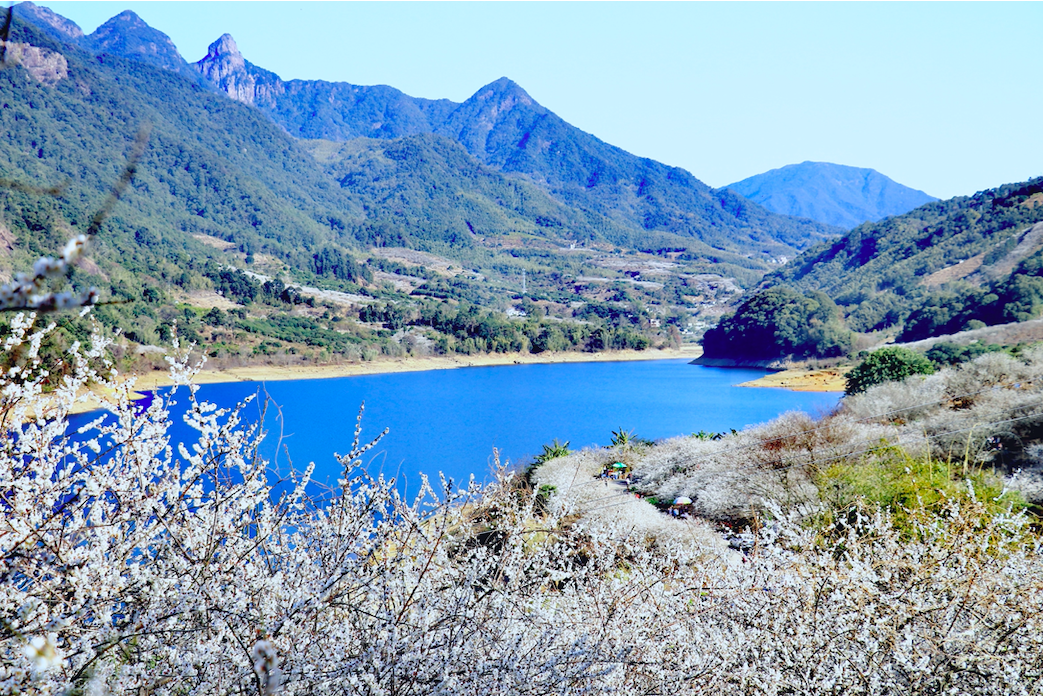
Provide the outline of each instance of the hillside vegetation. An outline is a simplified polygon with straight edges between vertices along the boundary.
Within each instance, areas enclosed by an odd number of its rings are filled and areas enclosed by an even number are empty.
[[[708,337],[708,358],[746,357],[754,351],[765,360],[816,358],[842,354],[833,340],[821,344],[822,322],[817,320],[793,324],[791,315],[795,311],[770,298],[784,296],[797,306],[820,302],[825,295],[839,308],[843,320],[834,322],[830,335],[846,335],[845,344],[866,347],[890,337],[900,342],[910,342],[987,326],[1038,319],[1043,313],[1043,177],[986,191],[971,196],[930,203],[911,212],[876,223],[861,225],[837,240],[809,249],[784,267],[765,276],[760,290],[745,299],[733,315],[725,317]],[[743,338],[755,330],[772,334],[754,345]]]
[[[107,305],[96,312],[102,323],[121,328],[131,344],[119,351],[134,360],[134,344],[152,345],[169,341],[175,330],[220,360],[354,360],[419,351],[479,351],[498,342],[485,335],[446,334],[429,325],[409,335],[361,316],[368,304],[401,305],[403,313],[417,313],[422,303],[436,297],[452,306],[480,304],[500,325],[522,326],[506,317],[520,300],[520,276],[528,272],[529,299],[545,300],[526,339],[510,343],[523,351],[542,343],[559,349],[600,350],[602,346],[676,343],[664,324],[657,331],[650,319],[671,314],[675,334],[686,328],[698,304],[676,293],[662,294],[663,309],[650,314],[639,300],[645,290],[659,292],[664,284],[638,282],[621,267],[598,269],[586,251],[574,256],[556,254],[548,234],[593,238],[597,231],[580,215],[523,181],[509,181],[493,171],[483,175],[495,183],[483,188],[480,166],[454,143],[426,135],[439,146],[412,153],[409,143],[385,142],[405,164],[398,183],[413,193],[391,204],[388,191],[341,186],[310,153],[262,115],[177,74],[107,54],[97,58],[16,21],[11,37],[19,48],[0,72],[3,101],[0,122],[7,136],[0,144],[0,235],[8,253],[0,267],[8,273],[60,248],[71,230],[84,229],[117,179],[139,130],[148,129],[148,143],[129,188],[107,218],[87,261],[71,271],[74,284],[98,286]],[[426,247],[458,259],[433,269],[368,253],[370,247]],[[610,312],[598,310],[576,323],[550,328],[539,323],[546,313],[572,323],[575,297],[596,302],[619,299]],[[510,240],[515,232],[539,243],[534,250],[482,248],[479,234]],[[65,318],[56,348],[84,335],[84,322]],[[456,186],[451,197],[428,200],[447,180]],[[452,164],[440,170],[425,152],[449,156]],[[708,293],[705,279],[691,282],[699,297]],[[424,187],[409,189],[412,176],[424,175]],[[687,284],[683,273],[672,284],[683,292]],[[60,66],[52,76],[37,65]],[[628,331],[642,338],[614,340]],[[440,213],[446,226],[432,228]],[[389,172],[369,169],[376,178]]]
[[[437,301],[451,314],[477,308],[527,336],[507,343],[526,351],[548,344],[582,351],[614,346],[670,346],[696,337],[744,287],[752,287],[780,256],[830,232],[821,226],[777,216],[731,193],[714,193],[690,174],[627,154],[565,124],[507,80],[495,83],[493,93],[520,108],[473,151],[472,121],[490,116],[472,100],[463,105],[415,100],[389,88],[357,88],[341,83],[287,83],[243,61],[229,36],[215,43],[210,56],[195,67],[183,62],[169,38],[126,11],[86,37],[72,22],[27,2],[16,9],[10,56],[0,77],[4,102],[0,123],[8,136],[0,145],[0,238],[11,254],[0,260],[0,274],[54,251],[72,230],[83,229],[120,175],[129,147],[143,128],[150,136],[130,187],[106,219],[87,260],[71,272],[75,283],[99,287],[105,305],[95,316],[110,327],[126,328],[118,352],[133,364],[177,332],[220,361],[325,361],[475,349],[504,342],[424,323],[390,324],[378,316],[421,316]],[[293,139],[279,123],[278,105],[298,104],[297,115],[330,97],[314,118],[366,119],[373,109],[415,109],[421,121],[344,142]],[[527,137],[513,126],[525,122],[530,133],[560,138],[559,159],[525,164],[498,159],[491,144]],[[57,346],[84,335],[86,324],[64,319]],[[253,97],[244,104],[227,96],[248,83]],[[555,182],[536,170],[551,168],[565,178]],[[575,189],[577,166],[587,184]]]
[[[785,267],[766,276],[765,285],[786,285],[801,291],[817,290],[828,294],[843,310],[851,329],[858,331],[880,331],[901,325],[912,311],[922,306],[933,293],[950,284],[975,283],[984,286],[1004,279],[991,277],[992,270],[999,275],[1009,274],[1011,269],[1003,265],[1033,225],[1043,220],[1043,178],[990,189],[971,196],[930,203],[911,212],[876,223],[861,225],[842,237],[810,249]],[[931,275],[947,270],[952,271],[949,277]],[[972,258],[975,262],[958,268]]]
[[[704,358],[711,360],[752,361],[769,361],[788,356],[798,356],[804,358],[837,357],[846,355],[852,344],[851,333],[844,328],[838,307],[822,292],[812,292],[806,296],[784,287],[779,287],[760,292],[743,302],[735,314],[724,318],[718,325],[705,333],[703,339]]]

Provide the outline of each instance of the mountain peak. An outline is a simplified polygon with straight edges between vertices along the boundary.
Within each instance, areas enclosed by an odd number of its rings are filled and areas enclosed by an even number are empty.
[[[225,33],[215,41],[209,45],[206,59],[216,60],[224,58],[237,59],[240,61],[244,60],[233,37],[229,33]]]
[[[776,213],[809,218],[848,229],[868,221],[874,221],[904,213],[936,199],[923,192],[901,185],[873,169],[853,167],[826,162],[805,161],[799,164],[786,165],[732,184],[726,187]]]
[[[516,104],[539,106],[524,89],[513,81],[506,77],[501,77],[478,90],[471,98],[482,101],[493,99],[501,101],[510,101],[512,106]]]
[[[247,62],[240,52],[234,38],[226,32],[209,46],[207,55],[193,66],[205,80],[232,98],[245,104],[258,106],[271,105],[275,97],[283,92],[285,87],[277,75],[258,69]]]
[[[102,26],[117,25],[121,24],[128,25],[137,28],[148,27],[147,23],[139,16],[131,10],[125,10],[106,21]]]
[[[149,26],[140,16],[128,9],[111,18],[86,38],[92,50],[98,53],[107,53],[133,59],[176,72],[185,72],[187,67],[185,62],[172,41],[166,34]]]
[[[47,33],[60,40],[76,42],[84,38],[84,34],[80,27],[70,20],[54,12],[48,8],[36,5],[31,2],[21,2],[14,7],[15,15],[26,19]]]
[[[451,113],[436,132],[461,142],[469,152],[488,164],[502,165],[502,162],[494,162],[488,159],[492,149],[498,148],[496,137],[492,143],[489,139],[494,132],[504,133],[504,127],[512,133],[511,138],[515,138],[519,129],[519,120],[527,123],[549,112],[535,101],[518,85],[508,78],[503,77],[481,88]]]

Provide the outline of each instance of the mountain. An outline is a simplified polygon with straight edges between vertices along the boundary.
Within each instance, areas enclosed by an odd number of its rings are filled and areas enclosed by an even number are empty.
[[[815,241],[832,235],[836,231],[822,224],[775,215],[728,192],[718,193],[683,169],[632,155],[572,126],[530,97],[521,87],[505,77],[479,90],[450,114],[436,132],[459,141],[479,161],[505,172],[524,174],[565,203],[600,215],[645,232],[664,232],[701,241],[716,248],[732,251],[756,249],[765,253],[785,254],[785,248],[800,249]]]
[[[0,177],[67,187],[61,198],[45,199],[17,190],[2,191],[2,214],[25,252],[52,254],[66,224],[80,225],[119,175],[129,147],[141,125],[151,126],[149,145],[133,183],[106,224],[107,233],[101,245],[107,263],[117,264],[106,275],[124,276],[129,271],[174,278],[191,269],[193,253],[206,256],[190,235],[206,234],[282,258],[291,265],[307,265],[313,253],[330,243],[353,244],[333,231],[328,218],[361,218],[362,210],[295,141],[259,112],[244,108],[179,73],[109,54],[96,56],[19,20],[12,29],[12,41],[66,66],[57,79],[42,80],[31,71],[14,65],[0,70],[0,86],[6,107],[0,111]],[[139,244],[137,232],[143,228],[151,231],[146,237],[163,242],[152,246]]]
[[[170,38],[165,34],[151,27],[132,11],[126,10],[111,18],[86,38],[86,46],[95,54],[105,53],[133,59],[186,75],[195,74],[183,58]]]
[[[394,88],[386,86],[359,86],[341,82],[298,80],[282,81],[278,75],[253,65],[242,56],[232,36],[226,33],[209,46],[207,55],[192,66],[208,82],[233,99],[261,109],[294,137],[343,141],[361,137],[374,138],[393,138],[432,131],[457,104],[448,100],[430,100],[411,97]]]
[[[73,22],[44,7],[38,6],[30,2],[23,2],[15,6],[14,15],[31,23],[52,37],[64,43],[75,45],[93,54],[106,54],[128,58],[150,64],[197,80],[198,74],[185,61],[170,38],[165,34],[151,27],[132,11],[126,10],[111,18],[88,36]]]
[[[65,43],[70,43],[82,46],[85,36],[81,28],[75,23],[45,7],[39,6],[31,2],[22,2],[13,6],[13,16],[28,22],[52,38]]]
[[[932,202],[905,214],[859,226],[837,240],[826,242],[805,252],[784,267],[764,277],[765,287],[785,285],[804,292],[822,291],[843,308],[849,327],[859,331],[876,331],[901,327],[913,313],[928,305],[964,304],[969,293],[996,294],[989,302],[1005,295],[1005,284],[1018,274],[1039,275],[1035,261],[1043,252],[1043,177],[983,191],[974,195]],[[1012,322],[1043,311],[1043,303],[1026,313],[1021,309],[995,310]]]
[[[153,60],[161,51],[135,51],[133,41],[111,42],[131,56],[93,52],[89,41],[52,15],[41,28],[28,19],[30,7],[16,16],[0,71],[0,277],[8,278],[61,247],[72,233],[85,230],[119,178],[140,129],[151,131],[133,180],[108,213],[83,262],[68,272],[74,288],[99,287],[104,304],[92,313],[106,327],[121,327],[127,339],[144,345],[169,341],[174,330],[216,359],[249,360],[275,355],[286,361],[395,355],[434,344],[440,352],[630,348],[676,341],[702,305],[713,308],[739,291],[732,280],[708,273],[698,260],[653,258],[605,241],[629,234],[608,220],[561,203],[530,181],[484,166],[455,141],[431,133],[343,142],[299,140],[262,113]],[[721,252],[726,263],[713,268],[755,283],[762,264]],[[90,335],[86,319],[61,318],[63,340],[84,340]],[[509,319],[492,311],[511,312],[523,289],[532,317]],[[114,28],[136,26],[126,15]],[[60,355],[60,342],[48,349]]]
[[[120,176],[139,129],[151,131],[133,180],[93,240],[87,262],[70,272],[75,287],[96,285],[108,303],[93,314],[107,326],[128,327],[126,337],[143,344],[167,340],[176,324],[187,340],[209,341],[212,356],[311,355],[397,355],[437,339],[438,350],[467,352],[514,346],[590,348],[673,344],[707,324],[779,259],[837,231],[821,224],[775,214],[731,191],[713,190],[685,171],[631,155],[569,125],[508,79],[497,80],[463,103],[415,99],[390,87],[287,80],[246,62],[230,36],[222,36],[199,63],[185,64],[168,38],[130,13],[121,13],[89,36],[56,14],[27,3],[18,6],[0,78],[0,275],[9,275],[61,247],[71,230],[83,230]],[[506,343],[470,319],[476,306],[567,323],[560,328],[533,321]],[[463,318],[453,324],[432,308],[443,303]],[[408,325],[420,331],[406,342],[397,331]]]
[[[245,60],[231,35],[222,35],[199,62],[186,64],[169,38],[126,10],[86,37],[73,23],[28,2],[17,7],[19,15],[37,24],[53,36],[97,55],[111,55],[147,63],[184,75],[191,74],[229,98],[259,109],[293,137],[346,142],[358,138],[391,140],[421,134],[435,134],[458,141],[481,164],[505,174],[526,178],[585,220],[596,222],[603,232],[594,236],[611,243],[657,250],[683,250],[710,261],[720,253],[749,257],[753,267],[767,270],[768,264],[839,232],[827,225],[775,214],[729,191],[714,191],[685,170],[629,154],[573,127],[531,98],[522,88],[504,77],[483,88],[464,103],[414,98],[388,86],[361,86],[338,82],[284,79]],[[579,228],[564,235],[575,239],[590,236]]]
[[[864,222],[874,222],[890,216],[903,214],[919,206],[937,199],[921,191],[904,186],[873,170],[821,162],[806,162],[790,165],[748,178],[726,187],[776,213],[812,219],[830,225],[850,229]]]
[[[246,61],[228,34],[210,45],[208,55],[194,65],[207,81],[232,98],[260,109],[296,137],[341,141],[362,137],[386,139],[431,132],[457,141],[481,163],[505,173],[526,176],[562,203],[610,220],[629,230],[628,243],[650,232],[677,236],[667,246],[683,246],[686,240],[694,240],[727,252],[755,252],[767,258],[788,254],[839,231],[822,224],[773,214],[728,192],[716,192],[684,170],[629,154],[573,127],[531,98],[522,88],[505,77],[485,86],[461,105],[445,100],[416,99],[387,86],[362,87],[342,82],[285,80]]]
[[[521,87],[504,77],[482,88],[464,103],[413,98],[389,86],[364,87],[342,82],[282,80],[277,75],[252,64],[241,55],[232,37],[226,34],[210,45],[207,56],[193,65],[208,82],[234,99],[260,109],[295,137],[340,141],[364,138],[389,139],[430,132],[456,140],[481,163],[505,173],[525,175],[562,203],[613,221],[630,231],[629,242],[647,232],[676,235],[668,246],[684,245],[686,238],[729,252],[755,251],[768,258],[788,254],[839,231],[823,224],[776,215],[729,192],[716,192],[684,170],[634,156],[574,127],[532,99]]]

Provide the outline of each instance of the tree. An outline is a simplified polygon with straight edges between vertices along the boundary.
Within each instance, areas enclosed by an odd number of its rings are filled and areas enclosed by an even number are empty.
[[[742,304],[734,315],[725,318],[714,328],[706,332],[703,342],[704,355],[709,358],[730,358],[752,360],[770,360],[791,356],[798,358],[831,357],[845,354],[851,345],[851,333],[842,325],[836,305],[824,294],[817,292],[804,295],[785,287],[777,287],[758,293]]]
[[[875,351],[868,356],[847,375],[845,393],[849,395],[866,391],[869,387],[886,382],[902,380],[909,376],[916,374],[928,375],[936,372],[933,363],[925,356],[909,349],[898,347],[888,347]]]

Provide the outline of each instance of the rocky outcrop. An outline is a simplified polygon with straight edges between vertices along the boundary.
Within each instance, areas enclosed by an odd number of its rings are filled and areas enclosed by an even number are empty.
[[[244,59],[231,35],[226,33],[210,45],[207,56],[192,65],[205,80],[232,98],[245,104],[261,107],[273,107],[277,97],[285,92],[285,86],[277,75],[257,68]]]
[[[25,43],[7,42],[5,48],[4,61],[9,64],[20,65],[36,80],[45,85],[53,87],[68,75],[68,64],[66,58],[60,53]]]

